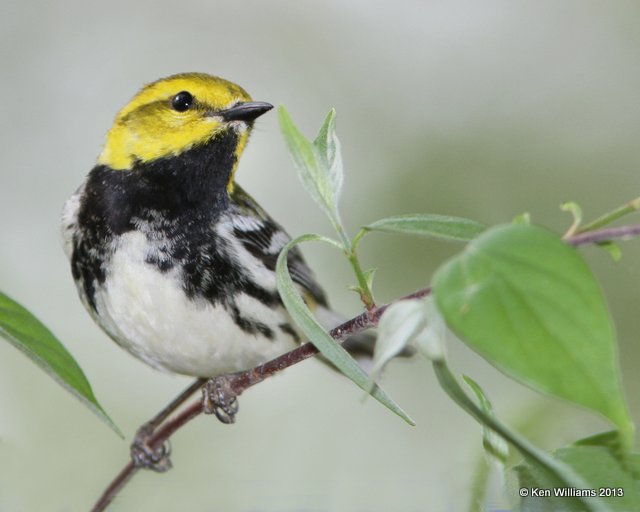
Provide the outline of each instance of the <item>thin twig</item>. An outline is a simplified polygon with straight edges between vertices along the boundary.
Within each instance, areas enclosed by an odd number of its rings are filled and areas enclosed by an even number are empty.
[[[91,510],[93,512],[100,512],[104,511],[120,491],[130,480],[139,468],[134,465],[132,461],[129,461],[128,463],[119,473],[105,490]]]
[[[237,396],[250,387],[258,383],[274,374],[317,354],[318,350],[312,343],[306,343],[301,346],[270,361],[247,371],[229,375],[231,388]],[[376,327],[382,315],[390,303],[364,312],[332,329],[328,332],[336,341],[341,342],[353,335],[366,329]],[[431,291],[431,287],[427,287],[397,300],[397,301],[426,297]]]
[[[317,354],[318,350],[312,343],[306,343],[297,348],[263,364],[249,370],[228,375],[228,379],[231,390],[237,396],[250,387],[287,368]],[[364,312],[332,329],[329,333],[336,341],[340,342],[357,333],[377,325],[382,315],[390,303]],[[163,445],[175,432],[202,412],[202,401],[196,401],[190,405],[178,415],[167,422],[153,434],[149,441],[149,446],[153,451]],[[94,506],[91,512],[103,512],[116,496],[139,469],[130,461],[105,490]],[[405,300],[425,297],[431,292],[431,288],[427,287],[397,300]],[[170,404],[173,406],[186,400],[195,390],[195,383]],[[164,415],[166,408],[153,419]]]
[[[197,391],[204,385],[207,380],[206,378],[198,378],[169,404],[141,428],[147,428],[152,432],[160,425],[174,412],[183,404]]]
[[[629,225],[586,232],[574,235],[566,239],[566,242],[575,246],[608,241],[614,239],[620,239],[625,240],[640,235],[640,224],[635,224],[633,225]]]
[[[318,350],[310,343],[305,343],[299,347],[272,360],[249,370],[227,376],[230,388],[237,396],[250,387],[287,368],[317,354]],[[636,224],[580,233],[567,238],[566,243],[576,246],[607,241],[614,239],[626,239],[640,235],[640,224]],[[350,336],[369,328],[375,327],[390,303],[364,312],[331,330],[330,335],[337,341],[341,342]],[[168,421],[154,433],[149,442],[150,449],[157,449],[164,443],[178,430],[202,412],[202,403],[198,401],[190,405],[176,417]],[[120,472],[103,493],[91,512],[103,512],[120,490],[127,484],[138,469],[133,463],[129,462]],[[431,293],[431,288],[427,287],[397,300],[420,298]],[[184,391],[170,406],[178,406],[191,395]],[[164,419],[167,407],[161,413]],[[188,389],[195,392],[197,387]]]
[[[177,416],[163,425],[150,439],[149,445],[152,450],[158,449],[162,445],[179,429],[202,412],[202,404],[200,400],[192,404]],[[92,512],[103,512],[120,491],[130,480],[140,468],[134,465],[133,461],[129,461],[107,488],[93,507]]]

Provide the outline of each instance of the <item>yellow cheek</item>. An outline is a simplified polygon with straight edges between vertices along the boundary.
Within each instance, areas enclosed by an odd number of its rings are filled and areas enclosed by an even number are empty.
[[[181,126],[171,127],[165,130],[154,127],[151,132],[138,137],[133,148],[133,152],[139,160],[148,161],[163,157],[176,155],[191,148],[195,145],[209,140],[211,136],[215,131],[219,124],[214,121],[201,121]]]
[[[116,126],[109,132],[104,150],[98,162],[117,170],[130,169],[136,160],[146,162],[164,157],[173,156],[183,152],[197,144],[209,140],[220,124],[213,119],[202,119],[185,123],[184,119],[167,120],[163,123],[148,123],[144,125],[135,127],[127,126]]]
[[[98,164],[106,165],[116,170],[120,170],[129,169],[132,165],[133,159],[128,149],[131,137],[130,133],[125,133],[125,131],[114,126],[108,133],[106,142],[102,152],[98,159]]]

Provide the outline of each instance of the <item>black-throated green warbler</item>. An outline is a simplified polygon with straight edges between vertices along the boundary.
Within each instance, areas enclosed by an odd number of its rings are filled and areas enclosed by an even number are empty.
[[[279,299],[274,270],[278,253],[291,238],[235,181],[235,172],[256,118],[273,108],[269,103],[254,102],[242,88],[223,79],[203,74],[190,73],[171,76],[146,85],[117,115],[97,164],[65,206],[62,217],[65,246],[81,299],[93,318],[119,345],[157,369],[206,378],[253,367],[295,347],[302,336]],[[341,317],[329,309],[322,289],[316,282],[300,253],[294,249],[289,254],[289,271],[320,320],[331,328]]]

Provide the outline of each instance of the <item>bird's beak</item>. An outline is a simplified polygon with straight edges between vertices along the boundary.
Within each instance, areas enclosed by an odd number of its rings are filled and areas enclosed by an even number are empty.
[[[273,108],[273,105],[265,102],[241,102],[227,109],[218,112],[217,115],[221,116],[226,121],[244,121],[248,122],[252,121]]]

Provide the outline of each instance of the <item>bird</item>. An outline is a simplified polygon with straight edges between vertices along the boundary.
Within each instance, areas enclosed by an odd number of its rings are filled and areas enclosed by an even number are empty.
[[[275,268],[278,255],[291,237],[236,181],[236,170],[256,120],[274,107],[269,103],[253,100],[243,88],[224,79],[204,73],[180,73],[146,84],[117,114],[96,163],[77,190],[65,203],[62,215],[63,242],[80,299],[95,322],[121,347],[152,367],[165,372],[205,378],[246,370],[289,351],[306,340],[285,308],[277,291]],[[287,262],[292,279],[321,324],[329,329],[345,318],[330,308],[325,292],[296,247],[289,252]],[[353,345],[369,344],[370,339],[354,339]]]

